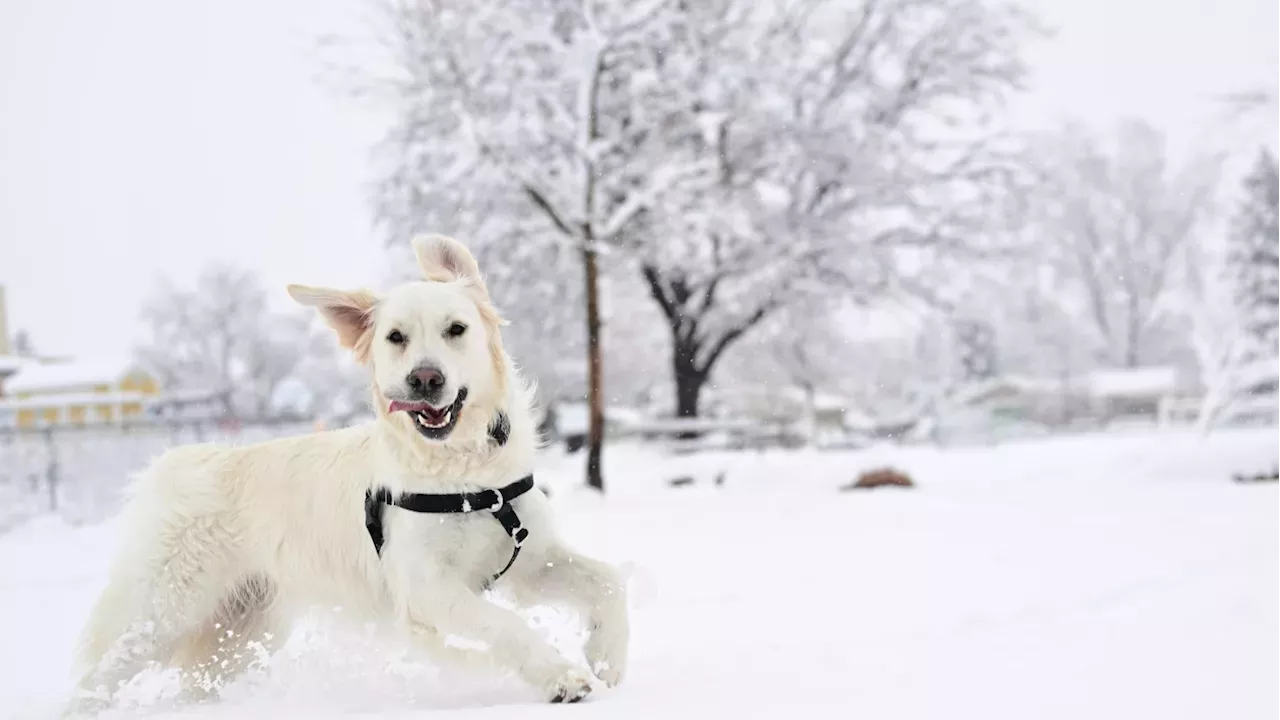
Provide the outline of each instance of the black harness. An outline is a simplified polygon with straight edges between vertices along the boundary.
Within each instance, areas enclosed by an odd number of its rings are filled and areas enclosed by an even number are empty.
[[[385,541],[382,518],[384,504],[418,513],[431,514],[446,514],[491,512],[514,543],[512,555],[506,565],[488,580],[489,586],[503,576],[515,562],[529,533],[523,526],[510,502],[534,488],[534,475],[530,474],[504,487],[471,493],[434,494],[430,493],[407,493],[396,495],[386,488],[370,489],[366,491],[364,504],[366,529],[379,557]],[[504,414],[500,414],[490,430],[490,439],[500,446],[505,445],[509,431],[509,422]]]

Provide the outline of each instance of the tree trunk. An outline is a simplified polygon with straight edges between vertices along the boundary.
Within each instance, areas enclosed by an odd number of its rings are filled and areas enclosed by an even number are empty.
[[[709,375],[706,371],[698,369],[694,362],[694,349],[685,347],[677,341],[673,354],[673,373],[676,395],[676,416],[681,419],[696,419],[699,414],[700,393]],[[696,431],[679,432],[676,437],[680,439],[696,439],[700,434]]]
[[[601,340],[601,325],[598,283],[598,259],[593,221],[595,213],[595,196],[597,169],[590,157],[584,155],[580,167],[583,193],[581,234],[582,254],[585,278],[588,366],[588,405],[589,413],[586,479],[588,486],[603,493],[602,458],[605,426]],[[581,143],[583,148],[589,148],[599,137],[597,108],[599,85],[603,69],[602,58],[603,47],[596,46],[589,77],[580,89],[580,107],[588,111],[583,120]]]
[[[684,371],[677,369],[675,376],[676,384],[676,413],[678,418],[697,418],[699,414],[699,403],[701,390],[706,380],[707,376],[690,368]]]
[[[601,469],[605,423],[603,408],[603,389],[601,339],[601,324],[599,308],[597,256],[588,225],[582,255],[585,278],[588,367],[588,397],[589,419],[587,445],[587,485],[602,492],[604,487]]]

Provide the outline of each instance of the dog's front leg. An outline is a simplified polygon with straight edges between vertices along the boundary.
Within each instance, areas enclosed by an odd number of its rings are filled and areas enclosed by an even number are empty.
[[[451,572],[435,572],[426,577],[419,575],[416,591],[404,597],[400,604],[403,617],[411,627],[430,628],[440,635],[465,637],[486,644],[494,663],[517,674],[531,684],[545,691],[552,702],[577,702],[590,692],[590,674],[572,664],[539,636],[515,613],[492,604],[468,587]]]
[[[625,586],[615,569],[606,563],[581,555],[556,544],[546,550],[544,563],[527,565],[527,570],[512,575],[510,587],[522,603],[531,604],[546,602],[563,604],[578,612],[586,623],[589,634],[584,651],[592,672],[610,687],[617,686],[625,673],[629,639],[629,626]]]

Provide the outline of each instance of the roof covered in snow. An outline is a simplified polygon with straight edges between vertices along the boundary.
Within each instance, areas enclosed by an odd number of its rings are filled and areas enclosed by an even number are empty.
[[[1178,389],[1178,375],[1174,366],[1152,366],[1138,368],[1099,370],[1089,373],[1087,377],[1087,386],[1090,394],[1097,397],[1140,396],[1156,396],[1172,393]]]
[[[26,399],[10,398],[0,399],[0,410],[14,410],[34,408],[58,408],[74,406],[88,406],[117,405],[127,403],[149,404],[150,397],[138,392],[118,392],[108,393],[74,392],[34,396]]]
[[[101,360],[97,361],[78,361],[42,364],[26,364],[4,383],[5,394],[77,390],[89,388],[96,385],[116,383],[135,370],[135,366],[130,362]]]

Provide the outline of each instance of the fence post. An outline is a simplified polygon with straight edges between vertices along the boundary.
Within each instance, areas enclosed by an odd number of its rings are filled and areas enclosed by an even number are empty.
[[[44,431],[47,456],[46,481],[49,503],[49,511],[58,512],[58,483],[59,485],[57,454],[53,427],[46,427]]]

